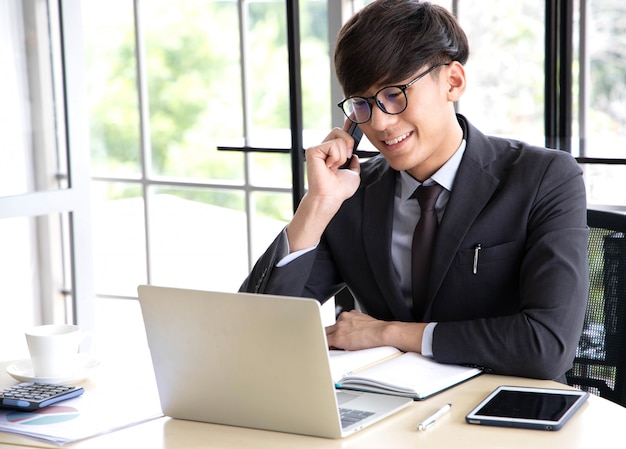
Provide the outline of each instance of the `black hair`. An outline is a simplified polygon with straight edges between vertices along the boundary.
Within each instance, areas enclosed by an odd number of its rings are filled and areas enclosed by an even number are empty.
[[[464,65],[469,56],[469,47],[466,35],[453,15],[441,6],[417,0],[377,0],[357,12],[341,29],[335,47],[335,68],[337,76],[346,96],[361,93],[375,85],[396,83],[415,75],[418,70],[442,62],[457,61]]]

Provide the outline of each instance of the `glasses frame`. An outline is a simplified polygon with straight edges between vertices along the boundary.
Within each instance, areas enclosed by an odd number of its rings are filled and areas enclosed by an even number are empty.
[[[442,62],[434,65],[419,75],[414,79],[408,83],[403,85],[396,85],[386,86],[377,91],[375,95],[369,97],[357,96],[351,96],[346,98],[337,104],[347,118],[357,124],[367,123],[371,118],[373,109],[372,102],[384,113],[390,115],[398,115],[405,111],[408,106],[408,96],[407,98],[406,90],[418,81],[439,67],[450,65],[450,62]],[[397,112],[388,112],[381,103],[377,99],[378,95],[383,91],[390,88],[399,88],[405,97],[405,105],[403,109]],[[357,121],[351,117],[349,113],[344,109],[344,105],[348,100],[358,99],[365,100],[369,106],[369,113],[367,119],[362,121]]]

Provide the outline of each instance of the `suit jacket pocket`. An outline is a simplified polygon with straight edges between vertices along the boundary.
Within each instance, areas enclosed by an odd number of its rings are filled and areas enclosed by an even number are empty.
[[[506,243],[489,246],[482,245],[478,253],[478,262],[474,273],[475,248],[461,249],[457,254],[453,270],[449,273],[448,282],[444,282],[440,291],[440,297],[447,300],[434,303],[433,314],[433,320],[460,320],[507,315],[516,312],[519,307],[519,280],[521,259],[523,255],[518,242],[511,241]]]
[[[462,265],[474,266],[476,256],[477,258],[478,267],[484,264],[489,264],[509,259],[513,257],[517,254],[517,249],[516,242],[511,241],[506,243],[500,244],[493,246],[485,247],[483,244],[478,251],[478,255],[476,255],[476,246],[470,249],[464,249],[460,250],[457,256],[457,264]]]

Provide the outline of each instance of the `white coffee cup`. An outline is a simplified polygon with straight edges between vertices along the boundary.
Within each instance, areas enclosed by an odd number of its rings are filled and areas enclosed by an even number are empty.
[[[25,331],[26,338],[35,377],[46,378],[65,377],[73,375],[77,371],[79,359],[78,355],[80,346],[90,334],[81,330],[79,326],[70,324],[51,324],[32,327]]]

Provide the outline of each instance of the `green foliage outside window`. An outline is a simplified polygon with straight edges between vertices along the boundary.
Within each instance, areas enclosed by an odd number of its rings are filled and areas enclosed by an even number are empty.
[[[158,176],[192,179],[218,180],[239,183],[244,182],[243,154],[234,152],[217,152],[216,147],[243,138],[243,114],[241,84],[241,57],[236,2],[175,2],[159,0],[142,3],[141,18],[149,110],[148,132],[151,159],[148,169]],[[112,31],[113,15],[101,19],[96,14],[87,16],[96,23],[86,27],[89,71],[92,168],[95,175],[137,177],[141,174],[140,130],[135,31],[132,25],[132,10],[126,8],[123,21]],[[276,129],[289,129],[289,93],[285,3],[279,2],[250,2],[248,22],[250,40],[247,44],[251,112],[250,133],[261,133]],[[301,13],[303,98],[305,128],[330,129],[329,93],[330,87],[325,2],[303,2]],[[282,185],[291,185],[291,170],[288,155],[257,159],[263,165],[255,165],[254,170],[266,171]],[[284,220],[284,211],[277,209],[270,197],[256,204],[259,213]],[[203,197],[200,201],[241,210],[241,204],[227,201],[228,196],[216,195],[212,198]],[[125,197],[118,190],[113,197]],[[112,45],[110,35],[115,35]]]

